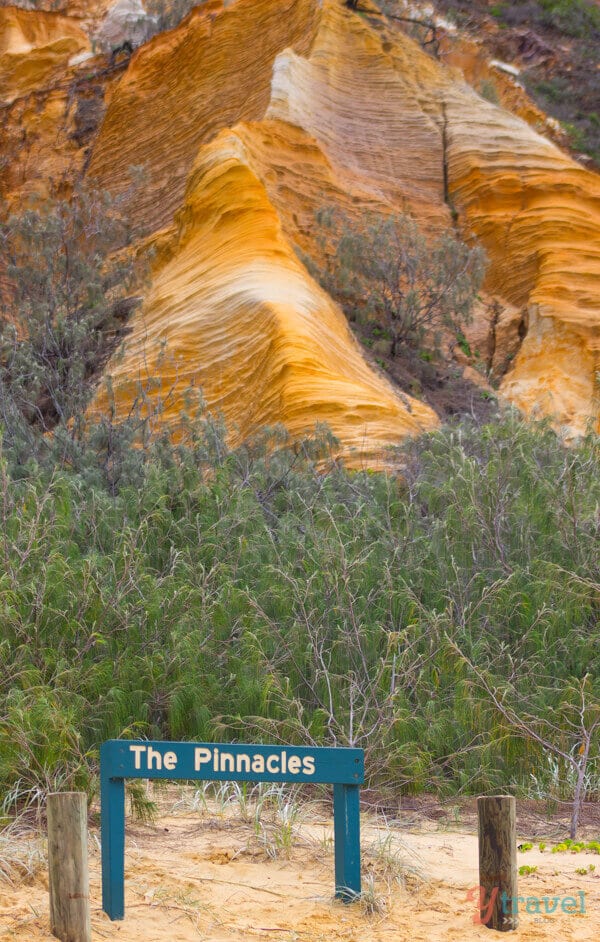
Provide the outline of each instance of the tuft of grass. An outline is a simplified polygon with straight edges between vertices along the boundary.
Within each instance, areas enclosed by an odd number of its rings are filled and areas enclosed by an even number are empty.
[[[126,783],[126,797],[129,803],[130,813],[133,819],[141,823],[147,824],[151,824],[155,823],[158,817],[158,806],[156,802],[149,797],[147,783],[143,780],[133,780]]]
[[[31,881],[46,864],[46,853],[44,845],[39,829],[34,827],[20,819],[15,819],[8,825],[0,830],[0,883],[4,882],[14,886],[20,883]]]
[[[274,859],[280,858],[289,859],[296,841],[299,835],[299,827],[303,814],[303,809],[293,795],[288,793],[280,786],[271,786],[266,792],[261,801],[257,803],[253,821],[254,834],[265,853],[269,858]]]
[[[362,913],[369,917],[379,915],[383,915],[387,912],[389,905],[389,895],[381,890],[377,884],[375,878],[372,874],[367,874],[363,880],[362,890],[358,900]]]
[[[289,858],[299,837],[301,823],[304,817],[306,802],[301,803],[293,786],[261,782],[255,784],[243,782],[225,782],[221,783],[205,782],[198,790],[185,789],[173,806],[173,811],[195,812],[216,814],[219,818],[232,818],[250,826],[254,840],[269,859]]]
[[[378,834],[375,840],[364,847],[364,855],[367,868],[391,886],[395,884],[404,886],[408,878],[422,878],[422,873],[416,855],[408,849],[402,840],[388,829]]]
[[[387,912],[392,897],[399,887],[404,887],[410,881],[423,879],[416,855],[408,849],[401,839],[386,826],[383,831],[379,831],[374,841],[363,846],[363,858],[364,874],[362,891],[358,901],[362,912],[367,916],[382,915]]]

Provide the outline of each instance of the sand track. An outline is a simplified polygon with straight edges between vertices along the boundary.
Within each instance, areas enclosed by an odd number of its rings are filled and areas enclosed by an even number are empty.
[[[110,939],[152,942],[200,940],[223,942],[252,939],[318,942],[381,942],[392,939],[402,942],[462,942],[490,938],[487,928],[473,924],[474,904],[467,899],[468,890],[477,885],[476,838],[472,833],[433,829],[431,824],[409,831],[396,825],[387,830],[374,817],[363,821],[364,875],[373,875],[379,896],[388,901],[385,914],[367,915],[359,905],[346,906],[332,900],[333,860],[331,843],[332,823],[321,808],[304,814],[289,858],[270,859],[251,824],[210,814],[162,817],[155,827],[128,823],[126,862],[126,919],[112,924],[101,911],[98,844],[93,829],[90,837],[93,940]],[[569,915],[561,912],[543,916],[523,913],[519,930],[510,939],[584,942],[596,940],[600,932],[600,876],[593,871],[583,876],[574,871],[599,861],[591,854],[552,854],[535,850],[519,856],[519,862],[538,867],[536,874],[520,878],[519,891],[524,897],[585,894],[586,915]],[[42,869],[30,885],[0,886],[0,942],[50,940],[46,873]]]

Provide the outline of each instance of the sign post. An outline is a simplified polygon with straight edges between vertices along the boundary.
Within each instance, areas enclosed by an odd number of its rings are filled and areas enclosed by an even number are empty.
[[[101,800],[102,884],[103,909],[112,921],[124,919],[124,870],[125,822],[124,780],[129,778],[308,783],[334,784],[335,896],[348,903],[361,893],[359,787],[364,781],[364,752],[360,749],[201,743],[110,740],[102,744],[100,756]]]

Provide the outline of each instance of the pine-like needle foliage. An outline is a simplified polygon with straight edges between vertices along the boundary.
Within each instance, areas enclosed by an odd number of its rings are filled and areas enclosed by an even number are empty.
[[[63,782],[90,780],[99,743],[114,735],[206,740],[215,737],[361,746],[366,749],[369,781],[404,791],[435,789],[444,794],[510,787],[572,799],[574,782],[568,758],[587,748],[584,795],[599,797],[598,733],[592,722],[598,711],[600,576],[600,446],[596,436],[566,450],[547,427],[530,427],[509,416],[483,427],[463,425],[424,437],[403,451],[401,476],[345,472],[331,458],[326,437],[294,444],[276,430],[236,450],[228,446],[221,426],[199,416],[185,442],[136,448],[136,463],[124,465],[118,488],[88,471],[34,471],[14,481],[2,464],[0,503],[0,789],[18,798]],[[543,733],[561,752],[551,752],[531,731]],[[583,725],[576,723],[582,695],[586,698]]]

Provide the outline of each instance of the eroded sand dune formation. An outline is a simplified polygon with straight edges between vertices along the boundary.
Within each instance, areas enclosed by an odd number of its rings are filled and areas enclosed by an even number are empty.
[[[519,117],[480,98],[459,72],[432,58],[399,29],[377,17],[355,14],[339,0],[210,0],[192,12],[177,29],[158,35],[138,50],[105,95],[102,119],[84,154],[88,177],[117,193],[127,187],[131,165],[146,165],[146,178],[131,208],[137,232],[156,246],[151,285],[123,357],[109,366],[121,400],[126,402],[138,377],[159,371],[164,389],[201,386],[209,406],[220,410],[238,436],[265,424],[283,422],[295,435],[327,421],[349,455],[374,461],[387,446],[438,422],[431,408],[399,391],[366,362],[339,309],[313,281],[293,250],[315,248],[315,210],[333,204],[350,214],[409,211],[431,231],[456,225],[464,239],[480,239],[490,259],[486,290],[501,301],[502,310],[491,341],[499,370],[507,350],[518,350],[501,383],[501,394],[528,413],[549,414],[572,435],[583,431],[590,419],[598,426],[598,372],[600,368],[600,178],[576,163]],[[15,83],[19,65],[5,65],[8,42],[0,62],[4,81]],[[43,61],[51,27],[46,24],[35,47]],[[77,32],[64,35],[79,50],[87,48]],[[170,356],[158,355],[166,341]],[[473,328],[488,334],[488,323]]]

